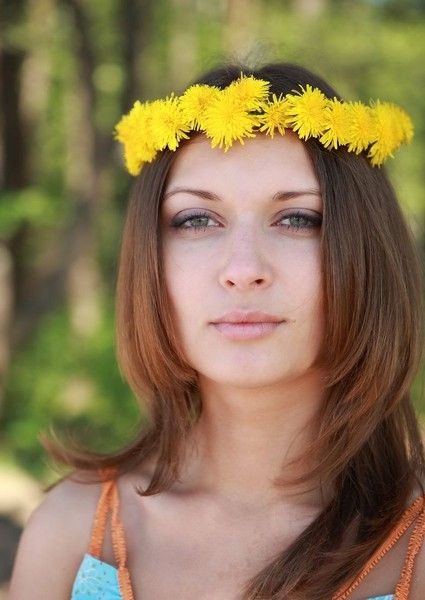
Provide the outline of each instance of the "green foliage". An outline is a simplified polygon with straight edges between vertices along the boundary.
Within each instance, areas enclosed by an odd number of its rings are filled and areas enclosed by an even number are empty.
[[[0,203],[0,236],[7,238],[11,237],[23,222],[27,222],[34,227],[57,227],[61,225],[67,217],[67,213],[59,209],[53,198],[49,196],[41,189],[35,186],[29,186],[20,190],[5,192],[2,195]]]
[[[79,339],[72,332],[68,311],[62,309],[46,317],[30,343],[17,354],[10,370],[6,390],[8,401],[5,408],[2,441],[0,445],[0,454],[14,456],[19,465],[39,478],[46,478],[50,471],[46,454],[39,442],[38,435],[52,424],[59,433],[68,431],[77,436],[86,448],[99,452],[121,447],[135,431],[135,426],[143,417],[131,392],[118,371],[114,351],[112,302],[105,298],[103,319],[99,330],[90,338]]]

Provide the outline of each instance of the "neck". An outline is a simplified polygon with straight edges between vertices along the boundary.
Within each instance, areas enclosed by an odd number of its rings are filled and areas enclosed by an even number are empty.
[[[275,486],[274,481],[277,477],[292,478],[299,476],[314,466],[314,456],[294,464],[289,463],[305,453],[318,431],[317,415],[323,396],[318,374],[282,386],[257,389],[237,389],[221,386],[209,380],[201,380],[202,413],[192,432],[180,480],[184,489],[206,493],[233,503],[256,506],[272,505],[290,497],[293,504],[315,506],[324,505],[323,490],[314,482],[296,486]]]

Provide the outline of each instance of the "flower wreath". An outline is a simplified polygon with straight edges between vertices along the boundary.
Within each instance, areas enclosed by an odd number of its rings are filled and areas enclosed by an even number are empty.
[[[373,166],[380,166],[401,144],[410,142],[413,135],[413,126],[409,115],[399,106],[390,102],[372,101],[367,105],[361,102],[352,102],[326,97],[321,90],[308,84],[300,90],[284,95],[269,94],[270,82],[250,76],[246,76],[241,72],[240,77],[223,89],[205,84],[194,84],[187,88],[181,96],[175,96],[173,92],[164,99],[144,102],[136,101],[130,111],[120,119],[114,130],[115,138],[123,144],[125,164],[130,174],[134,176],[139,174],[144,164],[154,160],[158,152],[166,148],[175,151],[182,139],[187,138],[190,131],[202,131],[210,139],[212,148],[218,146],[226,152],[237,139],[243,144],[244,138],[255,137],[255,131],[262,132],[273,137],[276,130],[283,136],[288,127],[302,139],[317,138],[327,150],[345,146],[349,152],[359,153],[368,149],[367,155]]]

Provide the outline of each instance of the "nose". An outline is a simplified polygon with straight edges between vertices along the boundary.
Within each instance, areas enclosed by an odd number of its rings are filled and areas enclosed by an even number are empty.
[[[268,255],[267,248],[261,245],[257,235],[250,229],[245,228],[243,232],[234,236],[229,241],[228,251],[223,260],[224,265],[221,269],[219,277],[220,283],[223,287],[230,288],[237,287],[242,290],[246,290],[252,288],[256,288],[260,286],[267,287],[272,282],[272,267],[267,257]]]

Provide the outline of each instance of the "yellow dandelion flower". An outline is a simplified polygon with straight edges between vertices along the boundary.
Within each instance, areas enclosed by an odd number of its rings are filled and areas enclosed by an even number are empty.
[[[250,115],[241,104],[240,100],[226,88],[225,88],[206,110],[202,120],[202,129],[211,141],[211,147],[213,148],[218,145],[221,149],[224,145],[225,152],[229,149],[234,141],[238,140],[243,144],[243,137],[256,137],[252,132],[254,126],[258,124],[258,116]]]
[[[233,95],[247,111],[254,111],[259,109],[263,101],[267,99],[271,83],[265,80],[257,79],[252,76],[246,76],[241,72],[240,78],[227,86],[228,93]]]
[[[327,148],[338,148],[339,145],[344,145],[348,142],[349,136],[349,114],[346,104],[335,98],[333,100],[329,100],[328,105],[325,110],[324,119],[324,132],[319,139],[322,144]]]
[[[201,119],[206,109],[218,95],[220,89],[216,87],[202,84],[194,84],[187,89],[180,98],[180,106],[183,116],[187,121],[189,125],[192,129],[199,130],[201,126]]]
[[[410,143],[413,137],[414,129],[412,121],[407,113],[400,107],[396,105],[396,111],[397,117],[399,121],[402,132],[402,143]]]
[[[328,100],[322,92],[317,88],[313,89],[311,85],[307,84],[305,89],[302,87],[302,93],[292,94],[287,94],[287,101],[289,104],[287,111],[288,117],[288,122],[293,130],[298,133],[299,138],[307,140],[310,136],[318,137],[323,131],[325,122],[325,109],[328,104]]]
[[[376,139],[369,150],[368,156],[374,166],[382,164],[389,156],[393,157],[393,151],[400,145],[403,134],[400,127],[398,127],[396,115],[393,109],[393,104],[386,102],[381,102],[378,100],[373,108],[376,125]]]
[[[114,128],[114,137],[124,145],[124,157],[126,166],[129,172],[133,175],[138,175],[142,167],[145,162],[150,162],[155,158],[156,150],[152,142],[150,123],[150,107],[148,102],[142,104],[140,101],[136,101],[129,113],[123,116]]]
[[[376,140],[377,133],[376,126],[376,121],[373,110],[368,106],[360,102],[347,102],[347,109],[349,116],[349,132],[348,151],[352,152],[353,151],[357,154],[366,149],[372,142]]]
[[[125,150],[124,159],[125,157],[125,164],[129,173],[134,176],[137,176],[141,171],[143,167],[146,162],[150,162],[156,157],[156,152],[151,155],[149,159],[143,160],[143,158],[135,152],[131,150]]]
[[[151,122],[151,127],[153,142],[158,151],[167,148],[175,151],[181,139],[190,137],[186,133],[190,131],[190,127],[180,108],[179,98],[172,95],[164,100],[158,100],[151,103],[151,109],[152,113]]]
[[[285,128],[287,124],[287,113],[288,103],[282,97],[281,93],[278,99],[274,93],[271,100],[269,100],[262,105],[263,113],[261,116],[261,126],[259,127],[259,131],[264,131],[273,138],[276,127],[281,135],[285,135]]]
[[[402,143],[410,142],[412,138],[413,134],[413,125],[409,117],[402,108],[392,103],[388,105],[390,110],[392,114],[392,118],[394,138],[394,143],[397,149]]]

